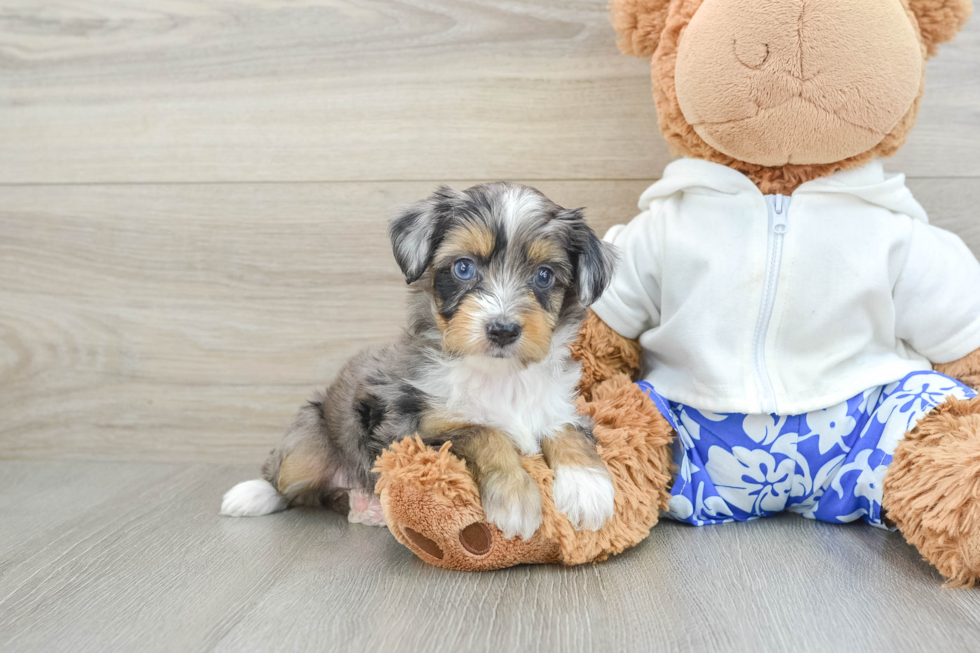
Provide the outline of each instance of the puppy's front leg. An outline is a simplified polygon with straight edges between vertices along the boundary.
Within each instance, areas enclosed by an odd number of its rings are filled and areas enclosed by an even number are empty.
[[[556,508],[567,516],[575,530],[598,530],[614,512],[614,489],[610,475],[599,455],[593,437],[570,425],[556,435],[543,441],[541,446],[545,458],[554,473],[553,498]]]
[[[530,539],[542,523],[542,503],[540,493],[536,485],[521,465],[520,458],[511,440],[503,433],[493,428],[473,426],[463,429],[452,436],[453,450],[461,455],[467,462],[479,487],[482,506],[488,521],[496,525],[508,539],[519,535],[524,540]]]

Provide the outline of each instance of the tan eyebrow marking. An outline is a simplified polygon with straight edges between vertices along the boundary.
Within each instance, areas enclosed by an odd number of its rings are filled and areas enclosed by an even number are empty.
[[[440,247],[438,253],[439,258],[449,255],[458,254],[468,254],[485,259],[490,257],[494,249],[495,241],[493,233],[480,225],[464,225],[452,231]]]
[[[526,248],[527,258],[532,262],[543,262],[551,260],[560,259],[563,254],[562,250],[554,241],[545,239],[540,239],[529,242]]]

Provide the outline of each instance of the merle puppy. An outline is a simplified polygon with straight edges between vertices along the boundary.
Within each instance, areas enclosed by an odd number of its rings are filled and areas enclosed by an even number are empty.
[[[345,365],[332,385],[303,407],[282,441],[263,466],[263,480],[247,481],[232,488],[224,497],[222,513],[237,516],[267,514],[294,505],[321,505],[351,512],[352,520],[365,521],[365,497],[373,496],[375,459],[393,442],[416,433],[433,446],[451,440],[453,452],[465,460],[477,481],[486,518],[510,537],[530,538],[541,523],[541,498],[537,487],[522,467],[519,456],[542,453],[554,473],[553,495],[556,506],[579,529],[598,529],[613,512],[614,492],[610,477],[596,450],[589,419],[576,413],[575,402],[580,366],[569,353],[588,305],[598,299],[612,277],[615,252],[595,235],[579,210],[564,210],[533,188],[507,183],[490,183],[459,192],[444,186],[391,221],[389,229],[395,257],[411,289],[407,330],[397,343],[360,352]]]

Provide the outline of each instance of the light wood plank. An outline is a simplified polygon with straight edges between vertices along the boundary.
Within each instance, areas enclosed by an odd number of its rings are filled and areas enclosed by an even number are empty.
[[[529,179],[645,179],[660,174],[669,157],[656,125],[647,62],[618,54],[604,3],[593,0],[424,0],[341,0],[184,2],[179,0],[95,0],[58,3],[10,0],[0,10],[0,182],[255,181],[524,178]],[[919,176],[980,176],[980,24],[976,19],[929,64],[928,88],[918,126],[897,159],[900,169]]]
[[[980,258],[980,179],[969,179],[959,180],[930,178],[926,179],[913,179],[907,179],[907,184],[915,197],[928,213],[931,224],[948,230],[960,236],[976,255]]]
[[[872,651],[971,650],[980,621],[980,593],[942,589],[941,580],[898,535],[862,525],[832,526],[788,515],[749,523],[697,528],[665,521],[638,547],[601,565],[576,567],[531,566],[490,573],[452,573],[423,564],[382,529],[348,524],[341,515],[303,509],[257,519],[221,518],[216,513],[221,493],[233,483],[253,475],[255,467],[149,465],[145,464],[0,462],[0,651],[325,651],[629,651]]]
[[[384,228],[394,206],[424,197],[435,187],[435,183],[356,184],[0,187],[0,452],[3,458],[114,458],[148,460],[256,461],[262,459],[312,388],[330,381],[343,361],[363,346],[394,340],[404,323],[405,283],[392,259]],[[644,182],[547,182],[539,186],[554,199],[569,206],[588,205],[599,229],[632,216]]]

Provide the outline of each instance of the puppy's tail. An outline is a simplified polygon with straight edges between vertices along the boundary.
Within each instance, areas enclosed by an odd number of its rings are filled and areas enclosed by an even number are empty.
[[[387,439],[373,437],[372,431],[383,418],[386,410],[366,388],[370,376],[384,375],[391,364],[392,348],[363,350],[346,364],[326,393],[319,392],[301,408],[280,443],[270,454],[262,467],[262,478],[239,483],[224,495],[220,513],[231,516],[254,516],[270,514],[294,506],[326,507],[348,515],[361,522],[378,523],[381,508],[372,500],[375,479],[372,472],[375,459],[387,443]]]
[[[288,505],[288,500],[268,481],[264,479],[254,479],[237,484],[224,494],[220,511],[222,515],[237,517],[250,516],[261,516],[284,510]]]
[[[319,394],[310,402],[302,407],[278,447],[271,452],[262,469],[263,478],[246,481],[236,485],[224,495],[220,512],[224,515],[239,517],[246,516],[259,516],[281,511],[293,505],[330,506],[331,490],[329,485],[330,467],[326,452],[326,424],[322,409],[323,395]]]

